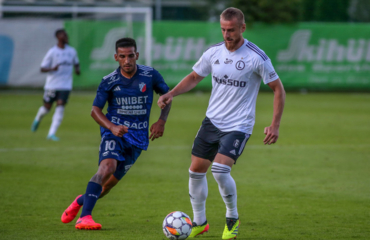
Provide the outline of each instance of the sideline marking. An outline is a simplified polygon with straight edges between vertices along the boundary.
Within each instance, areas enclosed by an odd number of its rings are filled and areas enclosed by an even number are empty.
[[[341,144],[319,145],[269,145],[269,146],[261,144],[262,145],[249,145],[247,143],[245,149],[263,149],[268,150],[266,149],[283,150],[287,149],[308,148],[322,149],[335,148],[342,147],[342,148],[346,147],[351,148],[370,148],[370,144]],[[83,147],[68,147],[64,148],[60,147],[53,147],[45,148],[47,147],[31,148],[0,148],[0,152],[16,152],[39,151],[89,151],[94,150],[98,151],[100,147],[93,147],[85,146]],[[191,149],[191,144],[187,145],[174,145],[158,146],[150,147],[149,145],[148,151],[153,150],[163,150],[167,149],[176,150],[182,150]]]

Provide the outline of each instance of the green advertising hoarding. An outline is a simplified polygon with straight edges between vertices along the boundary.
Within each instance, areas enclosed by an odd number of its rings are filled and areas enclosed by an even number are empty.
[[[256,25],[251,29],[246,30],[244,37],[258,46],[269,56],[286,89],[296,90],[298,89],[364,91],[370,91],[370,80],[368,76],[370,72],[370,24],[338,24],[302,23],[289,26],[281,25]],[[194,64],[208,47],[223,40],[219,23],[191,22],[153,22],[152,66],[160,72],[171,87],[175,86],[179,81],[191,71]],[[74,86],[79,87],[96,87],[104,76],[110,73],[118,66],[113,57],[115,41],[120,38],[129,36],[137,39],[138,49],[141,54],[138,63],[145,64],[144,54],[145,28],[144,23],[134,23],[131,27],[123,22],[107,22],[69,21],[64,24],[70,35],[71,45],[77,49],[81,63],[82,76],[75,77]],[[211,79],[209,76],[198,85],[204,88],[211,88]]]

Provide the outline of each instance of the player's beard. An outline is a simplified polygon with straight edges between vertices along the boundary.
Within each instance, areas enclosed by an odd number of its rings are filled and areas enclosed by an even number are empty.
[[[135,65],[126,66],[130,68],[125,68],[125,65],[124,65],[122,66],[121,67],[122,71],[128,74],[132,74],[135,70]]]
[[[228,39],[224,39],[225,41],[225,43],[227,49],[230,50],[237,50],[233,48],[235,48],[235,47],[239,42],[241,38],[241,37],[236,38],[238,39],[234,39],[230,42],[228,42],[225,40],[229,40]]]

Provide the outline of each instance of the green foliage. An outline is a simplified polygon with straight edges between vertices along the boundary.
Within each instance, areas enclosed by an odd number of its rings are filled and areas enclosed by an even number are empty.
[[[250,24],[254,22],[275,23],[290,23],[297,22],[300,17],[300,4],[301,0],[246,0],[232,0],[232,6],[241,9],[245,15],[246,22]]]
[[[349,0],[303,0],[302,9],[302,21],[310,21],[331,22],[344,22],[348,21],[348,14]]]
[[[161,227],[164,218],[170,211],[181,210],[193,217],[188,192],[188,170],[192,143],[205,114],[210,94],[198,93],[181,95],[175,98],[167,124],[164,137],[151,142],[148,151],[144,151],[130,171],[108,195],[98,201],[93,213],[93,218],[103,226],[102,231],[79,231],[74,228],[74,222],[64,225],[60,220],[61,214],[76,196],[84,192],[88,181],[97,169],[100,136],[98,126],[89,115],[94,94],[73,92],[65,112],[65,117],[57,134],[61,139],[60,143],[45,140],[53,113],[45,117],[36,134],[29,131],[32,121],[41,102],[42,94],[19,94],[2,92],[0,110],[0,193],[0,239],[53,239],[115,239],[138,240],[165,239]],[[286,106],[282,121],[278,143],[271,146],[263,146],[263,128],[271,123],[273,93],[259,93],[257,102],[256,123],[253,134],[232,172],[238,188],[238,204],[241,223],[238,239],[307,240],[370,239],[369,171],[370,167],[369,121],[370,113],[370,94],[287,94]],[[211,231],[203,239],[217,240],[221,237],[225,222],[225,208],[210,170],[207,174],[209,189],[207,204],[207,216]],[[151,122],[159,118],[159,110],[154,99]]]

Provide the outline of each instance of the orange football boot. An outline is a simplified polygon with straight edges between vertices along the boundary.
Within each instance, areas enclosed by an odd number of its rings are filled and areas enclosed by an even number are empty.
[[[102,226],[100,225],[102,224],[97,223],[93,220],[91,215],[88,215],[78,219],[75,226],[76,229],[85,230],[100,230]]]
[[[76,197],[76,198],[63,213],[61,217],[61,221],[64,223],[68,223],[70,222],[75,218],[79,211],[82,206],[77,203],[77,199],[83,195],[80,195]]]

